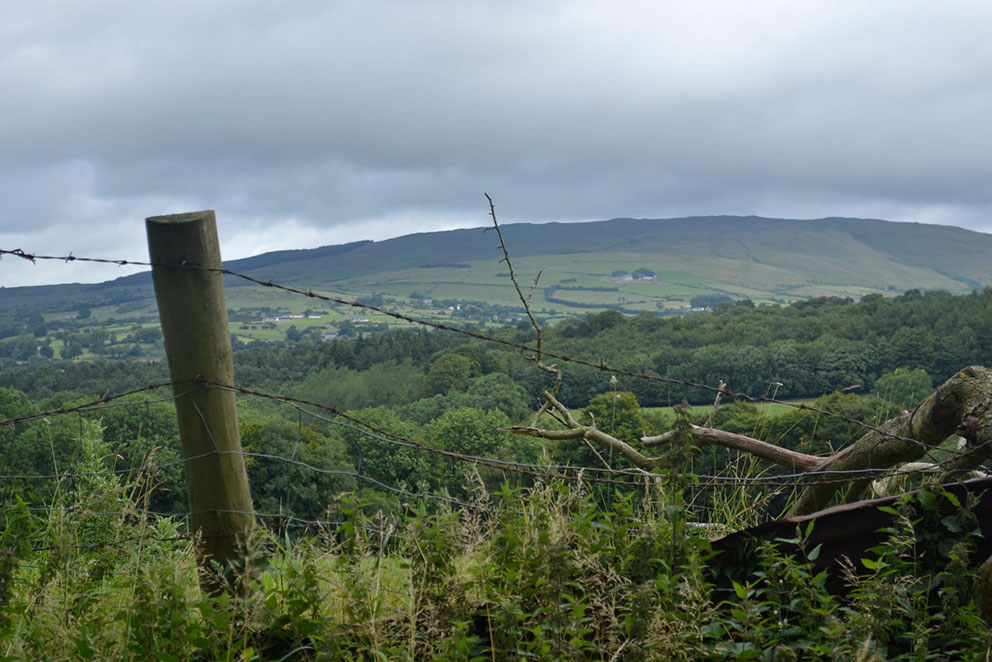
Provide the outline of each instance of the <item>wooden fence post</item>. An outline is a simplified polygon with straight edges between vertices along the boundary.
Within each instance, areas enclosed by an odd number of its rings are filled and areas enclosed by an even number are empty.
[[[201,569],[201,586],[212,592],[223,590],[223,581],[211,570],[211,560],[224,566],[241,555],[241,544],[254,525],[253,510],[237,422],[234,393],[189,381],[197,379],[233,385],[233,362],[222,274],[215,271],[183,267],[221,268],[221,261],[214,211],[203,211],[146,218],[146,227],[153,277],[171,380],[176,383],[174,393],[193,531],[202,537],[198,552]]]

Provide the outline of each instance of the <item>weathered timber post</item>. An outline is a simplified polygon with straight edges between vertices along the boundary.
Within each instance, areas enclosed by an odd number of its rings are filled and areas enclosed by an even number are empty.
[[[171,380],[175,383],[174,392],[193,532],[202,537],[198,551],[201,568],[201,586],[213,593],[224,588],[223,583],[211,570],[211,560],[223,565],[239,557],[241,544],[253,526],[252,505],[237,421],[233,391],[213,388],[194,380],[233,385],[233,364],[222,274],[211,270],[221,268],[221,257],[213,210],[146,218],[146,227],[152,271]]]

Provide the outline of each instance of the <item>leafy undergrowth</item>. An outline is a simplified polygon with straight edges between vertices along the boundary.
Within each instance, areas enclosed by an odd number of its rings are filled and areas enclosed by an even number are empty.
[[[583,486],[546,485],[489,495],[480,489],[473,509],[431,511],[413,506],[401,521],[367,516],[359,504],[344,505],[345,525],[294,537],[260,533],[248,545],[244,589],[237,598],[200,592],[191,546],[175,521],[143,514],[143,491],[114,477],[82,475],[62,486],[42,517],[22,502],[4,509],[0,550],[0,658],[32,660],[508,660],[987,660],[992,634],[972,603],[969,555],[977,526],[965,507],[951,517],[939,513],[944,494],[928,491],[911,516],[908,501],[894,511],[887,541],[847,568],[849,593],[841,599],[826,592],[826,574],[811,568],[819,550],[806,548],[807,531],[798,531],[794,539],[767,542],[739,580],[717,585],[712,569],[721,563],[689,524],[675,478],[647,487],[639,497],[617,495],[607,512]],[[98,434],[89,434],[84,459],[97,469],[104,453]],[[938,517],[939,535],[921,525]]]

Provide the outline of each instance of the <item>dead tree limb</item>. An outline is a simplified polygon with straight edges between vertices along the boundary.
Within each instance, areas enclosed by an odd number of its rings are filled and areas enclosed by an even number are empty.
[[[724,393],[724,391],[727,385],[725,381],[721,379],[718,384],[718,390],[716,394],[711,412],[707,420],[706,425],[707,427],[711,427],[714,420],[717,415],[719,409],[720,401]]]
[[[844,501],[851,502],[862,498],[875,472],[920,459],[951,435],[958,432],[968,440],[966,448],[942,466],[950,473],[973,469],[992,455],[992,427],[984,419],[992,401],[992,371],[980,366],[971,366],[961,371],[942,384],[912,412],[905,412],[864,435],[850,446],[838,452],[817,468],[792,510],[792,515],[805,515],[826,507],[834,495],[844,484],[838,480],[851,472],[865,472],[862,476],[852,479]]]
[[[713,428],[693,425],[691,429],[694,445],[699,446],[716,445],[743,451],[774,463],[794,470],[805,471],[813,471],[822,465],[828,458],[798,452],[750,437]],[[657,436],[645,436],[640,439],[645,446],[657,446],[669,443],[674,435],[671,431]]]
[[[691,435],[694,446],[717,445],[738,450],[806,474],[806,484],[792,510],[791,515],[806,515],[825,508],[840,488],[847,486],[846,502],[861,500],[877,473],[929,456],[946,438],[956,433],[964,437],[965,443],[950,459],[929,465],[926,473],[935,473],[943,479],[956,479],[992,457],[992,418],[985,415],[992,410],[992,371],[979,365],[964,369],[942,384],[912,412],[907,411],[871,430],[849,446],[828,457],[805,454],[753,438],[708,427],[692,426]],[[545,405],[567,428],[562,430],[520,426],[503,429],[509,432],[552,440],[585,440],[619,453],[635,466],[646,471],[669,468],[672,462],[666,457],[651,457],[595,427],[578,423],[567,408],[552,393],[544,392]],[[659,446],[673,441],[674,433],[670,433],[640,439],[647,446]]]
[[[670,461],[663,457],[648,457],[625,442],[597,429],[594,425],[582,425],[576,421],[569,410],[549,392],[545,391],[543,395],[553,410],[559,414],[567,427],[564,431],[527,426],[516,426],[499,429],[515,434],[554,440],[586,440],[619,453],[635,466],[647,471],[669,467]]]

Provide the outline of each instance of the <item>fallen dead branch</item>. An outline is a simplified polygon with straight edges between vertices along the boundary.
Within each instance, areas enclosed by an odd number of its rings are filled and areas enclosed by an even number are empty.
[[[832,455],[824,457],[797,452],[772,443],[710,427],[692,426],[689,432],[694,446],[717,445],[747,453],[793,470],[806,473],[805,485],[791,511],[792,516],[809,514],[827,507],[836,493],[846,486],[845,502],[853,502],[865,497],[872,481],[880,472],[927,457],[948,437],[956,433],[964,439],[962,446],[947,461],[931,463],[929,471],[944,479],[964,476],[992,456],[992,423],[985,416],[992,407],[992,370],[979,366],[971,366],[961,371],[942,384],[912,412],[907,411],[871,430],[849,446]],[[667,456],[649,456],[628,443],[598,429],[594,423],[584,425],[577,422],[568,409],[551,392],[545,392],[542,410],[551,410],[567,428],[562,430],[540,428],[535,425],[504,428],[508,432],[556,441],[584,440],[614,451],[642,470],[649,471],[669,468],[671,464]],[[674,440],[674,432],[640,439],[646,447],[662,446]]]

